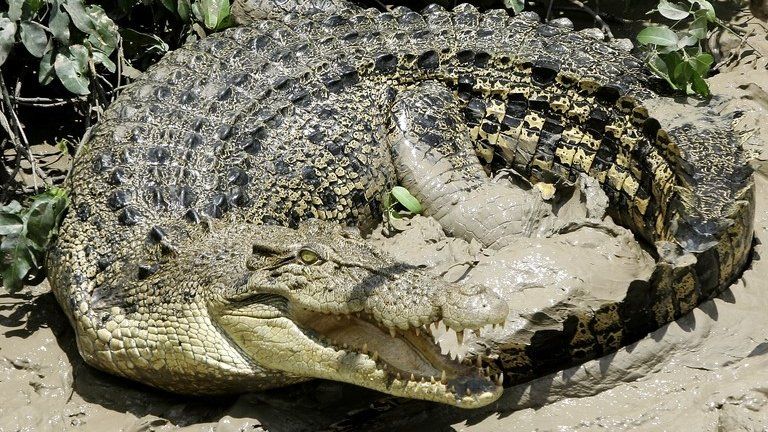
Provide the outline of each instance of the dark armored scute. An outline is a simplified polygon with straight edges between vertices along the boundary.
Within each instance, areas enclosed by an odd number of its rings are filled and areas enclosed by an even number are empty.
[[[191,393],[210,393],[270,388],[316,377],[344,381],[397,395],[473,407],[494,401],[504,383],[518,382],[617,349],[685,313],[728,286],[745,265],[750,251],[754,207],[752,178],[729,128],[664,130],[640,102],[652,96],[647,70],[626,51],[572,30],[566,23],[540,24],[534,15],[509,16],[503,11],[480,12],[465,4],[450,12],[433,5],[420,14],[400,7],[389,14],[343,7],[333,13],[295,14],[225,31],[170,53],[116,100],[78,152],[70,178],[71,206],[49,261],[52,287],[77,332],[79,352],[93,366],[168,390]],[[525,205],[486,176],[475,152],[482,154],[488,169],[511,167],[535,182],[573,182],[581,173],[597,178],[609,198],[611,215],[654,248],[657,266],[650,280],[632,282],[623,301],[575,310],[557,331],[532,335],[526,343],[493,347],[497,354],[489,370],[461,365],[439,354],[428,326],[441,321],[457,332],[504,322],[508,306],[488,289],[446,283],[377,251],[344,225],[368,230],[380,220],[382,196],[399,182],[409,188],[448,232],[495,245],[530,231],[494,220],[477,220],[467,204],[475,194],[495,190],[501,219]]]

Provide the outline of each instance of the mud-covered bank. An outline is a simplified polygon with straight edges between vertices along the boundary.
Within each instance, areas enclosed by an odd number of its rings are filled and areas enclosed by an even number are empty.
[[[367,430],[457,430],[480,431],[515,430],[697,430],[708,431],[763,430],[768,424],[768,252],[768,116],[768,75],[765,58],[725,40],[723,52],[738,52],[729,69],[709,80],[716,97],[709,107],[723,114],[743,111],[737,126],[759,172],[756,179],[758,203],[755,229],[759,243],[752,266],[738,282],[716,300],[704,303],[691,314],[606,357],[509,389],[493,411],[468,412],[438,405],[419,403],[396,405],[370,419],[374,410],[365,410],[363,417],[349,412],[366,407],[382,396],[353,386],[317,381],[276,391],[226,398],[188,398],[165,393],[95,371],[83,363],[76,351],[72,330],[44,284],[28,296],[0,296],[0,382],[0,430],[123,430],[254,431],[264,427],[274,431],[318,429],[348,417]],[[592,294],[583,287],[603,286],[602,296],[616,295],[609,288],[643,273],[642,252],[620,235],[581,231],[569,237],[543,241],[523,240],[517,247],[484,252],[475,244],[445,237],[433,221],[420,217],[411,222],[413,228],[392,239],[377,240],[393,253],[417,263],[426,263],[447,278],[487,283],[506,290],[517,314],[541,307],[542,303],[576,294]],[[656,114],[667,122],[706,122],[694,99],[686,106],[659,102]],[[768,52],[765,30],[758,26],[749,43],[763,52]],[[608,257],[610,271],[591,271]],[[455,345],[455,340],[446,340],[446,347]],[[470,338],[463,348],[473,347]],[[541,265],[549,259],[552,268]]]

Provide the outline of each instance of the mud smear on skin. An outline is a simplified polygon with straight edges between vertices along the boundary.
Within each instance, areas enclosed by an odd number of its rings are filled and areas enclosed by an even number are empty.
[[[694,312],[611,355],[508,389],[501,401],[490,409],[470,413],[435,404],[395,404],[374,418],[347,416],[349,411],[366,408],[382,395],[353,386],[317,381],[270,392],[218,399],[196,399],[171,395],[98,372],[84,364],[77,353],[71,328],[44,284],[29,295],[0,296],[0,430],[112,430],[259,431],[262,427],[277,431],[317,430],[342,419],[353,419],[365,430],[418,430],[453,429],[471,431],[526,430],[698,430],[703,431],[759,430],[768,424],[768,290],[768,121],[768,59],[725,40],[722,46],[725,57],[730,50],[741,52],[726,70],[708,81],[716,97],[709,106],[724,115],[739,109],[745,113],[736,125],[758,171],[756,178],[758,203],[755,228],[759,240],[751,269],[723,295],[698,307]],[[445,237],[433,219],[414,217],[406,231],[388,240],[378,235],[378,242],[397,256],[417,264],[427,264],[446,279],[488,284],[506,292],[516,316],[501,333],[482,337],[503,337],[504,332],[530,318],[524,314],[548,304],[566,303],[569,296],[580,301],[617,295],[613,290],[649,270],[643,265],[644,252],[624,235],[609,235],[600,230],[581,230],[557,239],[527,239],[498,251],[485,251],[476,244]],[[660,100],[655,103],[656,116],[672,124],[706,122],[694,99],[683,106]],[[452,335],[444,337],[443,350],[461,354],[479,347],[470,333],[460,347]],[[765,29],[755,24],[750,44],[765,54],[768,50]],[[587,207],[573,206],[574,213]]]

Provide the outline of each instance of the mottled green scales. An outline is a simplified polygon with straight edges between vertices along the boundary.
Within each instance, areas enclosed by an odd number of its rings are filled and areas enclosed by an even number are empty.
[[[496,400],[503,384],[519,382],[617,349],[683,314],[728,286],[748,262],[754,212],[752,179],[729,128],[663,130],[639,101],[652,97],[650,76],[638,60],[617,46],[572,30],[565,20],[542,25],[532,13],[511,17],[499,10],[480,12],[465,4],[450,12],[432,5],[420,14],[401,7],[387,13],[352,8],[335,1],[261,3],[274,8],[250,15],[255,22],[217,34],[170,53],[118,98],[78,151],[70,178],[71,206],[50,259],[51,285],[77,332],[78,348],[89,365],[175,392],[207,393],[258,390],[316,378],[344,381],[397,395],[473,407]],[[449,233],[499,247],[515,236],[545,232],[546,225],[520,227],[508,222],[528,207],[484,173],[511,167],[533,182],[574,182],[581,173],[596,178],[609,198],[611,216],[653,247],[657,264],[650,281],[633,281],[624,300],[597,308],[576,307],[560,329],[537,332],[524,344],[492,347],[495,355],[490,369],[461,365],[439,354],[428,326],[441,321],[457,333],[505,321],[508,305],[487,289],[447,283],[379,252],[344,226],[357,226],[365,232],[380,221],[383,197],[394,184],[404,184]],[[479,220],[469,198],[492,190],[497,215]],[[280,19],[260,19],[293,9]]]

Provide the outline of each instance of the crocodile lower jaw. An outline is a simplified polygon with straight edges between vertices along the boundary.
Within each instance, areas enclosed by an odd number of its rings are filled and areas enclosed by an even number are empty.
[[[386,391],[393,394],[437,401],[467,408],[480,407],[496,400],[502,392],[503,374],[491,376],[487,368],[482,368],[482,359],[478,357],[474,366],[469,366],[441,353],[440,347],[435,340],[429,325],[404,329],[384,328],[366,314],[324,314],[303,309],[294,311],[291,318],[307,337],[326,348],[332,349],[341,355],[356,355],[361,359],[375,362],[376,372],[385,376]],[[464,331],[458,331],[456,335],[460,338]]]

